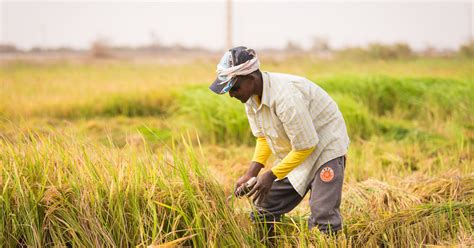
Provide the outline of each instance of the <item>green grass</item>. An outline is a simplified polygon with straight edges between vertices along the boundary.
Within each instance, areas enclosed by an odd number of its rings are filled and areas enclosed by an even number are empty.
[[[245,113],[244,106],[235,99],[231,99],[228,95],[220,95],[210,94],[210,90],[206,88],[196,88],[188,89],[180,95],[177,101],[176,111],[176,115],[182,120],[181,123],[187,123],[189,128],[196,128],[201,136],[206,138],[205,142],[209,143],[240,144],[253,144],[255,139],[251,134],[250,128]],[[187,120],[192,120],[192,122],[186,121]]]
[[[329,78],[321,81],[320,85],[330,93],[344,93],[368,108],[372,114],[379,116],[389,116],[401,119],[431,121],[444,121],[452,118],[464,124],[473,123],[473,109],[469,107],[474,105],[474,101],[471,95],[474,95],[474,81],[470,80],[461,81],[431,78],[396,78],[384,76],[360,77],[350,77],[346,76],[342,77]]]
[[[236,200],[226,206],[225,200],[232,190],[234,182],[246,168],[253,152],[254,139],[251,134],[242,104],[226,95],[215,95],[206,88],[214,77],[214,61],[202,60],[172,65],[137,63],[117,61],[83,63],[71,61],[40,63],[21,61],[2,63],[0,69],[0,246],[55,246],[116,247],[161,244],[201,247],[263,247],[248,217],[251,207],[248,200]],[[473,101],[474,89],[472,61],[463,59],[423,59],[384,61],[318,60],[296,57],[283,60],[262,58],[263,69],[306,76],[325,89],[336,101],[345,118],[351,139],[343,191],[342,214],[345,220],[344,233],[336,238],[322,235],[316,230],[308,230],[305,223],[310,211],[306,200],[279,224],[278,247],[407,247],[431,245],[473,246],[474,201],[473,146],[474,138]]]
[[[135,93],[130,93],[110,94],[105,97],[98,97],[85,103],[69,104],[58,103],[49,105],[40,110],[36,110],[32,115],[40,116],[62,118],[72,119],[77,118],[105,117],[122,116],[134,117],[137,116],[157,116],[166,114],[173,101],[171,94],[165,95],[167,93],[153,92],[137,92]]]
[[[383,76],[385,77],[337,77],[321,80],[320,86],[327,90],[336,101],[344,116],[352,139],[368,139],[372,136],[381,136],[391,139],[403,140],[407,139],[416,140],[424,139],[428,142],[441,139],[445,136],[454,134],[440,132],[434,128],[445,127],[451,123],[455,123],[463,128],[474,122],[474,110],[468,106],[474,106],[474,99],[470,96],[474,95],[474,83],[466,81],[427,79],[402,79]],[[192,119],[201,135],[206,137],[208,142],[217,143],[250,144],[252,139],[242,104],[226,95],[222,96],[210,94],[208,88],[191,88],[180,94],[176,104],[176,112],[188,119]],[[466,141],[472,143],[472,138]]]

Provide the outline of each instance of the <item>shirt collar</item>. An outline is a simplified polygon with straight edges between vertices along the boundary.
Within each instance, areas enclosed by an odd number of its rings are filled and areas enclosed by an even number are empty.
[[[263,83],[262,96],[261,103],[269,107],[270,107],[270,96],[271,84],[268,72],[262,72],[262,79]]]
[[[271,84],[269,78],[268,72],[262,72],[262,81],[263,85],[262,92],[262,98],[260,102],[261,103],[260,106],[257,100],[256,101],[257,95],[253,95],[251,98],[251,100],[254,110],[257,111],[261,109],[262,107],[262,105],[267,105],[265,106],[270,107],[270,94]]]

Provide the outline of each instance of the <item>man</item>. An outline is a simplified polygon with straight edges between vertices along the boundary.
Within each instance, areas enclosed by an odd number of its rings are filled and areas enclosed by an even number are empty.
[[[271,223],[280,221],[281,215],[290,211],[299,204],[307,192],[311,189],[310,200],[311,216],[308,221],[309,228],[317,227],[323,233],[336,232],[342,229],[342,219],[339,211],[344,174],[345,156],[350,142],[343,117],[336,104],[326,92],[308,79],[292,75],[260,71],[258,59],[254,50],[242,46],[233,48],[226,52],[217,66],[217,78],[209,88],[217,94],[224,94],[228,92],[230,96],[236,98],[245,104],[246,112],[253,135],[257,138],[254,156],[248,170],[236,183],[236,188],[240,187],[251,178],[257,176],[262,168],[266,167],[266,161],[272,152],[277,158],[273,167],[259,177],[254,187],[247,195],[253,196],[257,214],[251,214],[253,219],[257,218],[266,222],[273,228]]]

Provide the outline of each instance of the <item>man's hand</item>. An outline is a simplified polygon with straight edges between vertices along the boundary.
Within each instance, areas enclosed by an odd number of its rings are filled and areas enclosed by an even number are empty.
[[[237,189],[238,189],[249,180],[253,177],[253,176],[246,174],[245,174],[239,178],[236,183],[234,191],[234,195],[236,195]]]
[[[273,182],[276,178],[276,177],[271,170],[269,170],[260,177],[258,179],[256,184],[253,188],[253,189],[246,195],[251,196],[255,194],[254,199],[254,203],[255,201],[256,205],[261,205],[262,202],[265,197],[272,186]]]
[[[263,165],[257,162],[252,162],[247,172],[237,180],[234,191],[234,195],[239,187],[241,186],[253,177],[256,177],[261,169],[264,167]]]

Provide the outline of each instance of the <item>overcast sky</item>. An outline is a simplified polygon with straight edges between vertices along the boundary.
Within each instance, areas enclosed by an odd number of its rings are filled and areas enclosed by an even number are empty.
[[[362,45],[372,42],[392,43],[402,41],[409,43],[414,49],[420,49],[428,45],[440,48],[457,49],[460,44],[473,37],[473,1],[455,2],[419,2],[397,1],[390,2],[380,1],[372,2],[340,1],[334,2],[282,1],[274,2],[264,1],[254,3],[236,0],[234,4],[234,45],[245,45],[256,48],[272,47],[281,49],[290,40],[308,48],[314,36],[327,39],[333,47],[337,48],[349,45]],[[59,46],[68,46],[78,48],[88,48],[91,42],[98,38],[104,38],[113,44],[135,46],[149,44],[153,39],[167,45],[178,43],[187,46],[199,46],[214,49],[223,49],[225,45],[225,0],[201,1],[196,0],[163,2],[109,1],[60,1],[54,2],[40,1],[24,2],[0,0],[0,43],[12,43],[23,49],[28,49],[34,46],[52,47]]]

